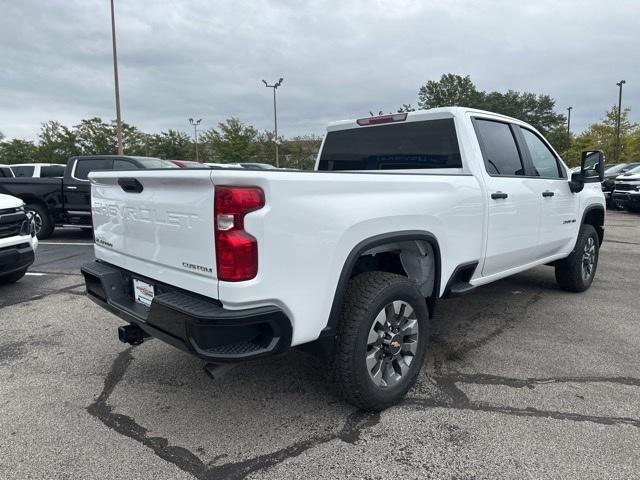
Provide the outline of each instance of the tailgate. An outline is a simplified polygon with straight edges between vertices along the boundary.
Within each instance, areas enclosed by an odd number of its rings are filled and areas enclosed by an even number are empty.
[[[96,258],[131,271],[143,277],[169,284],[214,298],[218,298],[213,221],[214,188],[211,178],[212,170],[171,170],[112,172],[95,172],[90,175],[92,186],[91,196]]]

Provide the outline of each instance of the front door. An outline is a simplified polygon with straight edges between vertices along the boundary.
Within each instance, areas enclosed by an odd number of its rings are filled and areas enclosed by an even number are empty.
[[[520,126],[519,130],[524,145],[524,149],[529,156],[535,177],[531,177],[537,189],[541,205],[541,216],[539,249],[537,254],[539,258],[546,258],[557,254],[569,252],[574,246],[577,231],[580,225],[581,220],[578,216],[579,206],[579,197],[570,191],[566,172],[562,166],[560,161],[542,138],[533,131]]]

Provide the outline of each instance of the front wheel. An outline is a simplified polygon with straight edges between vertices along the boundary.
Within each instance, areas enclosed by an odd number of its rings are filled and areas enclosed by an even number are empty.
[[[334,382],[343,398],[354,405],[365,410],[379,411],[398,402],[414,384],[423,364],[429,336],[429,316],[426,302],[414,282],[403,276],[376,271],[361,274],[352,279],[348,286],[338,329],[337,342],[331,369]]]
[[[591,225],[586,224],[581,226],[575,248],[569,257],[557,263],[555,269],[555,274],[557,282],[562,289],[572,292],[582,292],[588,289],[593,281],[597,269],[599,254],[599,238],[595,228]]]
[[[25,210],[32,213],[34,221],[35,232],[38,239],[45,239],[51,236],[55,226],[47,208],[40,204],[35,203],[33,204],[26,204]]]

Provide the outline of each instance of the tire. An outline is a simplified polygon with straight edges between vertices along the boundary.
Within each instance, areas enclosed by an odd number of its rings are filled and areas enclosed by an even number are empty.
[[[10,274],[4,275],[0,275],[0,285],[14,283],[18,281],[22,278],[23,278],[27,271],[27,269],[24,269]]]
[[[556,280],[560,287],[564,290],[572,292],[582,292],[587,290],[590,286],[595,276],[597,268],[599,253],[599,237],[593,225],[583,224],[580,229],[576,245],[570,256],[556,264],[555,271]]]
[[[361,274],[353,278],[348,285],[338,327],[336,346],[330,365],[330,375],[339,394],[348,402],[363,410],[379,411],[399,402],[414,384],[424,362],[429,336],[429,315],[425,299],[418,290],[416,284],[405,277],[390,273],[374,271]]]
[[[28,204],[24,207],[26,211],[31,211],[34,215],[34,219],[36,226],[36,236],[40,239],[45,239],[51,236],[54,230],[54,224],[48,211],[43,205],[36,203],[32,204]]]

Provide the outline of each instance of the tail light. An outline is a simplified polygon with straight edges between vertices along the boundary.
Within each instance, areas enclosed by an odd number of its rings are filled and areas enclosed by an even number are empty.
[[[214,205],[215,221],[215,234],[217,274],[219,280],[233,282],[249,280],[257,276],[258,266],[258,249],[257,240],[244,230],[244,218],[247,213],[260,209],[265,205],[264,193],[259,187],[231,186],[216,186],[215,191]]]

